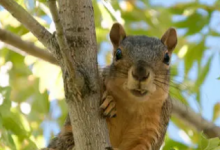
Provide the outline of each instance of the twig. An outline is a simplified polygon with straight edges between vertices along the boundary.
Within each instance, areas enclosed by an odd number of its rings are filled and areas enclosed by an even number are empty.
[[[75,72],[74,74],[73,64],[73,62],[72,64],[70,58],[68,54],[70,52],[69,49],[66,39],[66,38],[63,32],[63,27],[60,20],[58,13],[57,7],[56,4],[56,0],[49,0],[48,2],[50,11],[54,22],[55,23],[56,31],[56,36],[61,52],[62,55],[65,62],[64,61],[65,65],[66,66],[70,76],[74,76]]]
[[[58,60],[62,59],[60,57],[59,47],[53,35],[49,32],[34,19],[28,12],[13,0],[0,0],[0,5],[1,5],[6,9],[20,22],[30,31],[33,33],[44,46],[49,49],[56,58]]]
[[[58,63],[54,57],[48,52],[47,51],[35,46],[34,43],[25,41],[23,40],[19,37],[18,36],[7,31],[2,29],[0,29],[0,40],[21,50],[29,54],[46,61],[56,65],[58,65]]]
[[[179,118],[199,131],[199,132],[202,131],[206,134],[208,138],[216,137],[220,137],[220,127],[217,126],[211,122],[210,122],[206,120],[200,115],[194,112],[191,108],[184,105],[182,103],[175,99],[172,100],[173,106],[173,115]]]

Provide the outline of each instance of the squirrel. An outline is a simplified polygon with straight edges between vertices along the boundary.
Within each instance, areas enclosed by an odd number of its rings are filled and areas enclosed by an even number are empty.
[[[159,150],[160,146],[162,145],[166,130],[172,110],[172,106],[169,95],[169,66],[172,53],[177,43],[177,37],[176,30],[173,28],[168,29],[162,37],[161,39],[144,36],[126,36],[125,30],[123,28],[119,23],[115,23],[112,27],[110,33],[110,39],[113,45],[113,63],[103,71],[104,81],[106,88],[103,98],[104,101],[100,107],[104,110],[103,115],[108,116],[107,122],[112,146],[118,150]]]
[[[124,29],[120,23],[114,23],[110,32],[110,37],[113,47],[113,61],[111,65],[103,69],[103,79],[106,90],[103,95],[103,100],[100,107],[103,111],[103,115],[106,117],[109,133],[111,145],[113,150],[159,150],[164,140],[164,138],[172,111],[172,107],[171,100],[169,96],[169,77],[170,66],[169,66],[172,53],[177,43],[177,36],[175,28],[169,28],[160,39],[146,36],[127,36]],[[68,134],[72,129],[68,126]],[[73,144],[71,146],[75,145],[73,140]],[[66,135],[62,133],[61,135]]]

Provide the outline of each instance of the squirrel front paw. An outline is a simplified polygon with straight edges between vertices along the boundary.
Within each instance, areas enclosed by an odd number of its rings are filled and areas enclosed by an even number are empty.
[[[111,118],[116,117],[116,104],[113,98],[113,96],[109,95],[107,91],[105,91],[102,98],[103,103],[101,104],[100,108],[103,109],[103,113],[102,113],[104,117],[107,117]]]

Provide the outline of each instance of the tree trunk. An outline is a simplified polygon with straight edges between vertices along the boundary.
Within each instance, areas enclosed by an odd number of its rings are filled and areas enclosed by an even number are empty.
[[[69,47],[68,55],[72,57],[75,74],[74,75],[74,79],[63,69],[63,74],[65,91],[66,101],[68,106],[71,123],[72,125],[75,143],[75,150],[103,150],[110,145],[108,134],[107,126],[105,120],[100,117],[100,112],[99,107],[101,96],[100,79],[98,71],[97,58],[97,48],[95,30],[94,22],[93,9],[91,0],[59,0],[58,3],[59,3],[60,11],[59,13]],[[79,89],[79,94],[77,94],[75,86]]]

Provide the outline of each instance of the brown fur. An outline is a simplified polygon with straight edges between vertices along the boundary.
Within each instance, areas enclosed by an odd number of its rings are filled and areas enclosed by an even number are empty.
[[[116,102],[117,117],[107,119],[110,136],[110,140],[113,147],[117,147],[121,150],[130,150],[136,146],[141,144],[148,149],[145,150],[150,149],[152,144],[157,142],[157,140],[160,136],[160,131],[161,109],[165,100],[169,95],[161,89],[158,90],[150,96],[150,101],[138,102],[134,101],[132,95],[126,93],[121,89],[122,81],[118,81],[121,79],[114,79],[116,80],[111,80],[107,82],[107,88],[113,97]],[[139,148],[135,149],[139,150]]]

